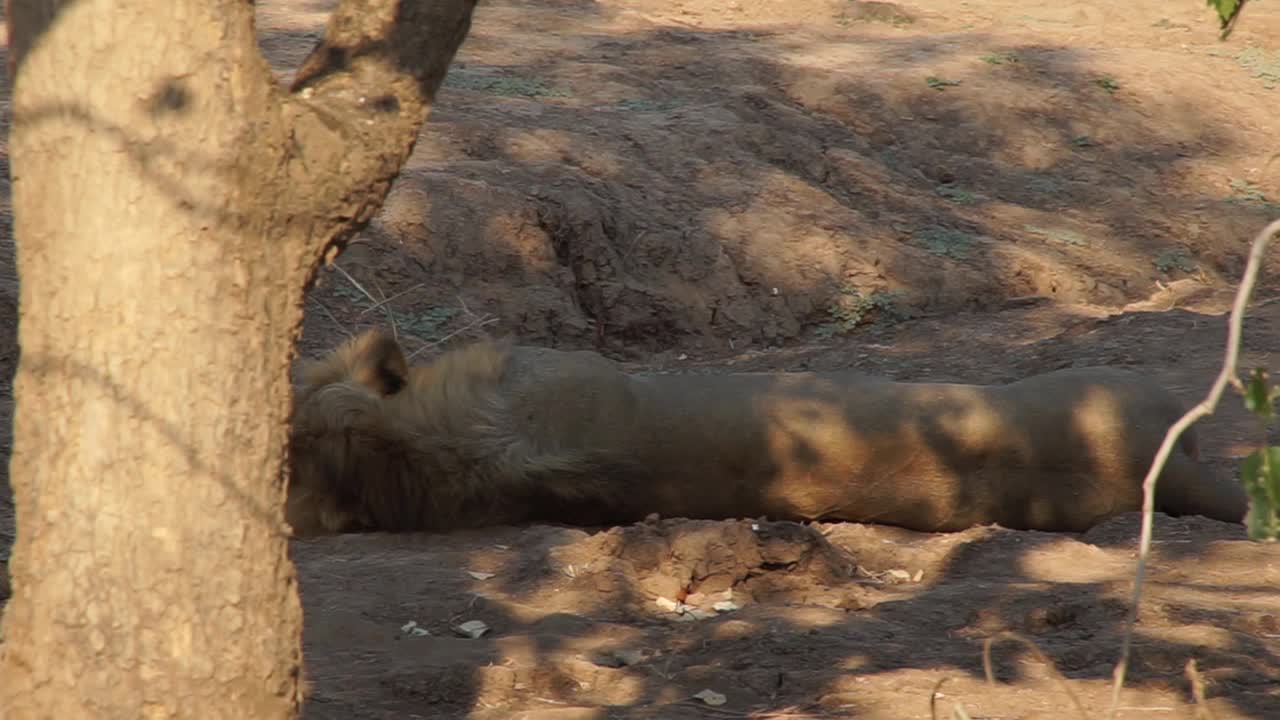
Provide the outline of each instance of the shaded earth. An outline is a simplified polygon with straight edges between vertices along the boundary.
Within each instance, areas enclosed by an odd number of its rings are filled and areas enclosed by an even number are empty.
[[[1071,365],[1122,365],[1153,375],[1191,403],[1204,395],[1220,361],[1229,301],[1253,234],[1280,212],[1280,41],[1280,7],[1253,2],[1226,43],[1202,2],[1141,0],[1122,4],[1028,2],[680,1],[503,0],[483,3],[426,130],[377,219],[309,294],[301,353],[312,356],[370,325],[392,326],[420,361],[480,336],[512,336],[528,344],[596,349],[634,369],[686,372],[854,368],[905,380],[1003,382]],[[1079,536],[985,528],[929,535],[872,525],[659,519],[622,528],[501,527],[446,535],[356,535],[294,543],[306,616],[307,718],[928,718],[935,687],[940,718],[958,703],[974,718],[1076,718],[1071,694],[1097,718],[1106,710],[1132,579],[1138,517],[1126,514]],[[1280,718],[1280,547],[1247,542],[1241,526],[1161,515],[1120,718],[1196,718],[1184,665],[1195,660],[1214,718]],[[332,3],[320,0],[258,2],[260,43],[284,82],[318,37]],[[0,196],[1,451],[9,455],[16,287],[6,171]],[[1229,393],[1220,412],[1200,425],[1207,472],[1229,475],[1266,435]],[[1247,324],[1242,366],[1280,366],[1279,255],[1271,254]],[[1065,676],[1065,685],[1025,645],[1007,639],[994,646],[995,686],[983,680],[982,642],[1007,631],[1033,642]],[[13,542],[12,505],[0,492],[0,547]],[[477,638],[454,628],[475,620],[488,628]]]

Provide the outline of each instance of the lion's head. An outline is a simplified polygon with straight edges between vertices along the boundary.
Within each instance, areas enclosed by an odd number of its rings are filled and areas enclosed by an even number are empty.
[[[285,516],[296,535],[353,531],[369,525],[365,481],[396,455],[396,421],[387,406],[387,399],[402,390],[408,381],[408,366],[399,344],[382,330],[370,330],[350,340],[322,358],[305,363],[302,373],[302,383],[296,392],[289,433],[289,485]]]

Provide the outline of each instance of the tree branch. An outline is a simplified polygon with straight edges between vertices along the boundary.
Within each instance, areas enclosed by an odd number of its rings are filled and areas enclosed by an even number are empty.
[[[298,69],[285,110],[290,134],[285,152],[289,178],[307,188],[293,208],[315,208],[324,215],[314,218],[313,233],[321,245],[313,249],[334,258],[352,236],[364,227],[381,205],[396,175],[410,154],[454,56],[467,35],[477,0],[343,0],[329,19],[324,37]]]
[[[1118,710],[1120,692],[1123,686],[1131,652],[1133,632],[1136,623],[1147,561],[1150,555],[1156,482],[1177,440],[1188,427],[1201,418],[1213,414],[1228,383],[1242,389],[1237,372],[1237,367],[1244,316],[1268,245],[1280,232],[1280,220],[1275,220],[1266,226],[1254,239],[1244,274],[1237,292],[1229,319],[1229,333],[1222,367],[1206,398],[1188,411],[1169,428],[1143,483],[1144,498],[1139,548],[1130,607],[1122,642],[1121,656],[1115,668],[1112,698],[1108,718],[1114,718]]]

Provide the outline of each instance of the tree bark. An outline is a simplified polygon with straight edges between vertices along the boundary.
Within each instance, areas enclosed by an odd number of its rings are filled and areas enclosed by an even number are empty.
[[[13,595],[3,618],[4,644],[0,651],[0,707],[5,718],[288,718],[300,704],[301,614],[282,516],[290,364],[301,322],[303,293],[324,254],[331,256],[373,215],[410,152],[448,65],[468,30],[474,0],[345,0],[291,91],[276,86],[255,41],[252,4],[239,0],[9,0],[13,121],[10,147],[20,292],[19,361],[11,474],[17,514],[17,540],[10,559]]]

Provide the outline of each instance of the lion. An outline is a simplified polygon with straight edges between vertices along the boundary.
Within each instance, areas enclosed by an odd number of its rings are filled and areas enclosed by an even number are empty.
[[[995,523],[1006,528],[1080,532],[1115,514],[1142,508],[1142,481],[1168,428],[1184,411],[1177,398],[1142,374],[1111,368],[1064,369],[1000,386],[899,382],[852,373],[629,374],[599,354],[484,341],[444,353],[432,362],[410,367],[398,342],[382,330],[370,330],[304,367],[290,423],[287,519],[297,535],[367,531],[436,531],[540,521],[593,526],[624,524],[656,515],[703,519],[758,518],[876,523],[935,533]],[[1243,488],[1232,482],[1202,476],[1194,432],[1186,432],[1169,458],[1157,488],[1156,509],[1174,515],[1196,514],[1241,523],[1248,508]]]

